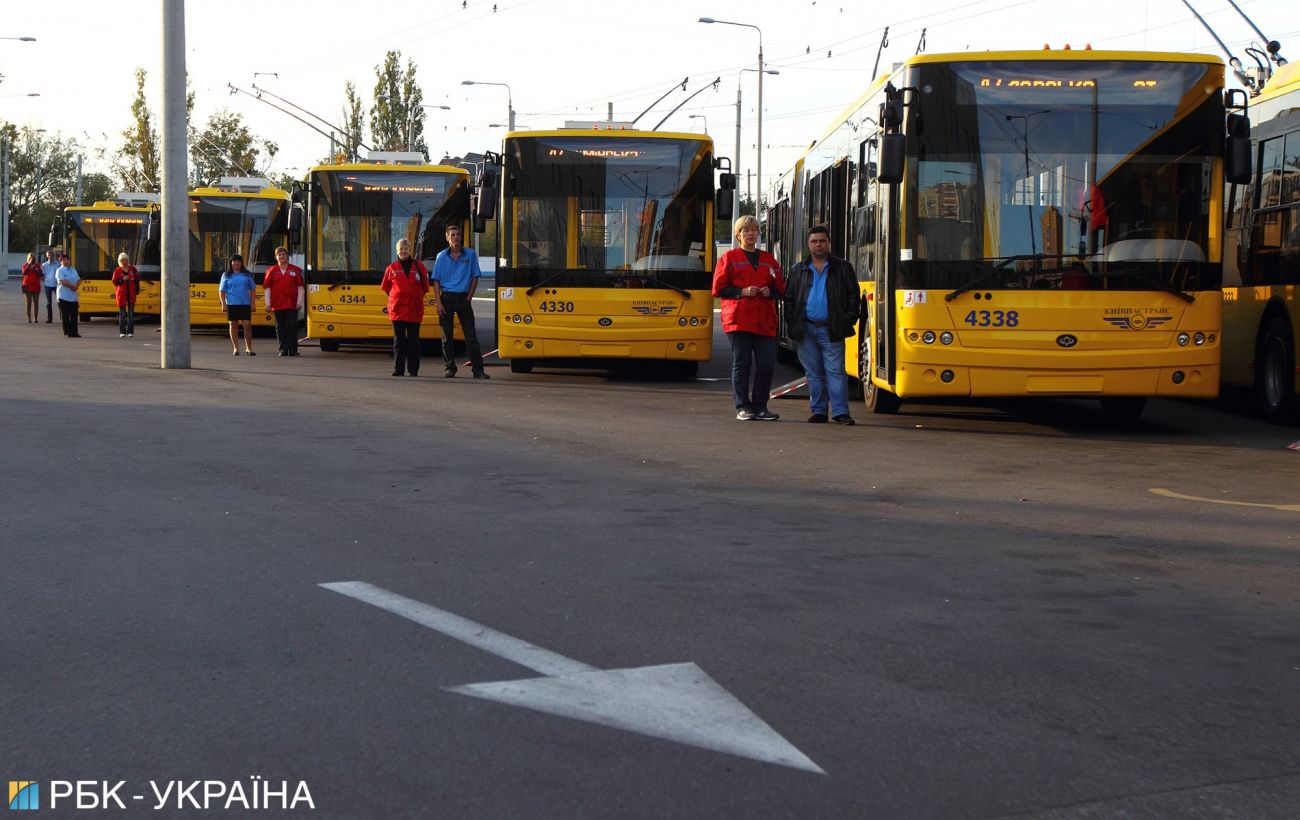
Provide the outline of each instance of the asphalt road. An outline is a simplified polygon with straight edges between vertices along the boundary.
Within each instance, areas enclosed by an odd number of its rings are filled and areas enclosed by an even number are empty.
[[[160,371],[157,333],[119,341],[114,323],[96,320],[69,341],[52,325],[23,324],[15,285],[0,296],[0,399],[6,508],[0,575],[0,753],[5,779],[125,781],[138,791],[150,780],[304,781],[319,817],[514,817],[1295,817],[1300,793],[1300,452],[1286,449],[1300,429],[1268,426],[1216,404],[1154,402],[1134,429],[1110,428],[1092,402],[913,406],[890,418],[855,410],[859,426],[807,425],[804,399],[776,400],[780,423],[736,422],[729,402],[725,345],[693,384],[559,369],[517,377],[497,362],[489,380],[390,377],[383,353],[357,350],[279,359],[266,339],[257,358],[231,357],[220,335],[195,335],[192,370]],[[699,692],[710,679],[815,766],[812,770],[672,740],[670,686],[624,710],[617,698],[644,694],[625,677],[607,685],[615,713],[651,734],[544,713],[452,689],[547,676],[497,646],[486,628],[550,651],[558,663],[609,671],[682,664]],[[356,580],[471,621],[460,638],[321,586]],[[683,718],[698,736],[724,736],[729,721],[704,708]],[[136,803],[117,816],[159,815]]]

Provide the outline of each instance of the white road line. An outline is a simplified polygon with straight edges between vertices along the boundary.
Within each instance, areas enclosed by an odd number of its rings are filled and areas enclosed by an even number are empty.
[[[320,583],[324,588],[372,605],[539,673],[548,676],[567,675],[596,671],[596,667],[585,664],[496,631],[454,614],[363,582]]]

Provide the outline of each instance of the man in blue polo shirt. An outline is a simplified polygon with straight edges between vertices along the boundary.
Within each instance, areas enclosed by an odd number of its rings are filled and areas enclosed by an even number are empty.
[[[464,248],[461,227],[450,223],[444,231],[449,246],[437,255],[431,274],[434,301],[439,317],[445,372],[444,377],[454,377],[457,371],[454,344],[454,318],[459,318],[475,379],[489,379],[484,370],[483,359],[477,338],[472,300],[481,274],[477,255],[472,249]]]
[[[52,247],[47,250],[47,261],[41,264],[43,274],[43,287],[46,296],[47,314],[46,323],[52,323],[53,308],[58,284],[56,276],[60,263],[56,257],[56,250]]]

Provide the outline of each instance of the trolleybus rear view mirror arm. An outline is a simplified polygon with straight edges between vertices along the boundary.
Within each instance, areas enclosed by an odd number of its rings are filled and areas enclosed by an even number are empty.
[[[1231,89],[1225,92],[1225,107],[1230,111],[1238,111],[1243,113],[1228,113],[1226,119],[1226,135],[1224,159],[1224,175],[1227,182],[1235,184],[1245,184],[1250,182],[1252,177],[1251,156],[1250,127],[1249,119],[1246,113],[1247,105],[1245,92],[1240,89]],[[1240,103],[1234,101],[1239,97]]]
[[[905,94],[910,88],[898,89],[891,84],[886,85],[886,101],[881,105],[879,118],[885,132],[880,138],[880,153],[877,179],[884,184],[897,184],[902,182],[905,169],[906,139],[901,130],[904,118]]]

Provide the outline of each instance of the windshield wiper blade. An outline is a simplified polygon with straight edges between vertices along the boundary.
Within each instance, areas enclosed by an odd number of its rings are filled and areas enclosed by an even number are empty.
[[[343,277],[340,281],[334,283],[328,286],[327,291],[332,291],[343,285],[350,284],[350,278],[348,272],[344,272]]]
[[[1003,257],[994,257],[974,261],[989,261],[1000,258],[1002,261],[982,271],[949,293],[945,295],[945,301],[951,301],[960,295],[971,290],[977,285],[1006,268],[1010,263],[1027,260],[1040,260],[1046,258],[1046,254],[1022,254]]]
[[[543,279],[525,291],[525,296],[531,296],[537,289],[541,288],[567,274],[569,270],[561,270]]]
[[[1123,268],[1115,270],[1111,270],[1103,272],[1090,272],[1090,276],[1100,278],[1108,276],[1125,276],[1156,289],[1178,297],[1188,303],[1194,303],[1196,299],[1195,295],[1187,292],[1158,278],[1146,273],[1136,268]]]
[[[628,275],[638,277],[657,286],[674,291],[678,293],[687,299],[691,299],[691,293],[680,287],[663,281],[654,276],[643,271],[639,271]]]

